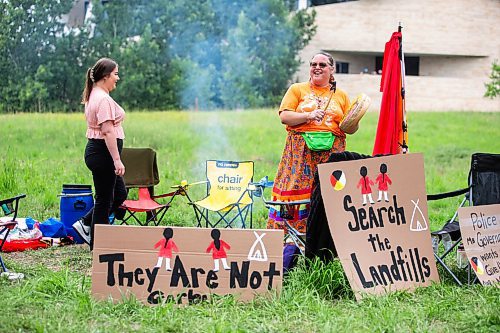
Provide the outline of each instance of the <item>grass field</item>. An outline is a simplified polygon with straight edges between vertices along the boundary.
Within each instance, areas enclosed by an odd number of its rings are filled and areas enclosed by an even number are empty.
[[[308,268],[301,264],[285,282],[281,295],[258,299],[248,304],[239,304],[230,299],[222,299],[214,303],[178,308],[174,306],[146,307],[131,299],[118,304],[94,301],[90,295],[90,252],[82,245],[20,253],[4,254],[8,266],[27,275],[21,282],[0,281],[0,332],[28,331],[45,332],[89,331],[94,332],[320,332],[405,332],[496,332],[500,331],[500,293],[498,288],[485,288],[479,285],[458,288],[444,273],[440,285],[419,289],[415,293],[399,292],[381,297],[370,297],[358,302],[354,299],[337,261],[327,266],[315,262]],[[155,191],[162,194],[182,180],[195,181],[204,179],[205,159],[255,160],[255,180],[267,175],[273,178],[280,158],[286,133],[272,109],[239,112],[134,112],[127,115],[125,126],[127,147],[151,147],[156,149],[161,180]],[[26,192],[27,196],[21,203],[20,214],[42,221],[50,217],[59,217],[59,195],[63,184],[92,184],[91,176],[83,161],[85,122],[82,114],[18,114],[0,116],[0,144],[2,151],[0,158],[0,198]],[[475,152],[500,152],[500,113],[409,113],[409,144],[411,152],[420,152],[424,154],[427,193],[437,193],[466,187],[471,154]],[[347,150],[371,155],[378,116],[369,112],[362,121],[360,130],[347,140]],[[432,230],[438,229],[457,206],[460,198],[428,203]],[[171,225],[194,226],[194,214],[183,197],[177,197],[166,221]],[[265,227],[266,209],[258,202],[253,216],[257,227]],[[192,196],[201,198],[204,188],[193,188]]]

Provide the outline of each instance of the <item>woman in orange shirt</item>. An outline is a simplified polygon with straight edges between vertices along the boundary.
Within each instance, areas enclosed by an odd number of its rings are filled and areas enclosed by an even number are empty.
[[[309,81],[291,85],[283,98],[278,112],[281,122],[286,125],[287,135],[285,146],[274,182],[272,199],[276,201],[291,201],[309,199],[312,191],[312,185],[317,165],[327,161],[331,153],[345,151],[345,133],[338,127],[350,105],[349,98],[345,92],[336,88],[336,83],[334,79],[335,63],[331,55],[327,53],[319,52],[310,61]],[[306,232],[306,223],[309,212],[309,205],[302,205],[298,207],[292,205],[286,217],[280,216],[280,212],[275,209],[270,209],[268,223],[268,228],[284,228],[282,219],[286,218],[291,226],[302,232]],[[326,150],[316,151],[309,149],[302,135],[306,132],[331,132],[335,137],[332,147]]]

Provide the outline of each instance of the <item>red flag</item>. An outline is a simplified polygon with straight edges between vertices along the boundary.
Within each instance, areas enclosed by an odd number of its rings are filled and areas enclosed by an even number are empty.
[[[402,32],[394,32],[385,46],[380,91],[383,92],[378,125],[373,152],[373,155],[382,154],[392,154],[405,153],[407,149],[406,126],[404,103],[404,66],[403,55],[401,47]]]

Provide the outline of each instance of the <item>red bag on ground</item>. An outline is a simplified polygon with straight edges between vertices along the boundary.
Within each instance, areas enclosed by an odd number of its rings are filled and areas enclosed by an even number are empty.
[[[41,241],[42,236],[38,238],[32,239],[28,239],[16,240],[6,241],[3,247],[2,252],[7,252],[24,251],[29,249],[34,250],[41,248],[46,248],[50,245],[46,243]]]

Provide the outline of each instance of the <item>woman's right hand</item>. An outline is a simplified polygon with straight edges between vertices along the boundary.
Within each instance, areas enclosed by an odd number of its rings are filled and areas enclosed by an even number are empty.
[[[115,173],[118,176],[123,176],[125,172],[125,167],[121,160],[119,159],[114,161]]]
[[[309,113],[308,114],[307,118],[308,122],[317,121],[321,121],[323,118],[325,114],[325,111],[321,109],[317,109]]]

